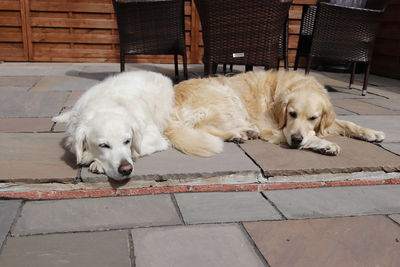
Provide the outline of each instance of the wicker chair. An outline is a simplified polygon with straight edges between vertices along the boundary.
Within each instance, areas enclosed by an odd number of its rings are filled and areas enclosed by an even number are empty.
[[[277,67],[278,69],[280,65],[280,61],[283,60],[284,66],[285,69],[288,70],[289,63],[288,62],[288,19],[287,19],[282,31],[282,32],[279,38],[278,53],[278,63]],[[226,74],[226,65],[228,64],[223,64],[223,74]],[[233,64],[231,64],[230,67],[230,72],[233,72]],[[252,69],[252,67],[247,65],[247,69]],[[265,66],[265,69],[268,69],[268,66]]]
[[[181,55],[183,59],[184,77],[188,79],[187,68],[187,61],[185,45],[184,24],[184,4],[182,0],[113,0],[114,7],[116,12],[120,41],[120,56],[121,72],[125,70],[125,55],[129,54],[134,55],[140,54],[147,55],[174,55],[175,73],[175,79],[179,81],[178,62],[178,55]]]
[[[223,64],[246,65],[246,70],[250,70],[253,65],[264,66],[268,68],[274,68],[278,67],[279,50],[279,40],[288,15],[289,8],[292,0],[253,0],[249,1],[233,0],[194,0],[199,12],[202,27],[204,47],[204,55],[203,59],[205,75],[215,74],[216,70],[217,64]]]
[[[319,58],[329,60],[349,62],[353,64],[349,86],[350,89],[354,81],[354,75],[357,63],[367,63],[362,91],[362,95],[366,94],[372,55],[374,43],[381,18],[384,12],[387,1],[383,0],[369,0],[365,1],[355,0],[330,0],[334,3],[322,2],[319,3],[315,20],[311,43],[309,50],[306,69],[306,73],[309,73],[311,64],[314,58]]]

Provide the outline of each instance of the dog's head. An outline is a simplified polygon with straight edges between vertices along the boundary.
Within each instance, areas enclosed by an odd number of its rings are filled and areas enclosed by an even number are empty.
[[[287,90],[278,95],[273,107],[273,114],[279,128],[282,129],[284,135],[287,142],[291,147],[296,148],[300,147],[306,143],[310,137],[315,135],[322,136],[326,134],[326,130],[333,124],[336,116],[326,90],[318,82],[312,79],[307,82],[301,83],[290,90]]]
[[[133,119],[114,114],[102,113],[96,115],[86,123],[79,126],[75,131],[73,144],[77,159],[78,164],[87,165],[96,160],[104,170],[107,176],[115,180],[123,180],[130,177],[133,173],[134,166],[132,157],[133,158],[140,154],[140,146],[142,138],[136,123]]]

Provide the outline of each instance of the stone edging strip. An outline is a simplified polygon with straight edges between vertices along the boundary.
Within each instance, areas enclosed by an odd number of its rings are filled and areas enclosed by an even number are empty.
[[[25,190],[21,190],[17,185],[4,188],[0,190],[0,198],[7,199],[47,200],[54,199],[89,198],[120,196],[131,196],[136,195],[159,194],[178,193],[187,192],[209,192],[244,191],[256,191],[294,189],[327,187],[350,186],[375,185],[396,184],[400,184],[400,178],[388,178],[390,179],[368,180],[353,180],[331,181],[301,182],[283,182],[261,183],[239,184],[196,185],[182,185],[158,187],[128,188],[122,188],[118,189],[110,188],[103,188],[97,189],[93,188],[77,189],[64,189],[58,190],[46,188],[40,189],[40,185],[31,190],[25,186]]]

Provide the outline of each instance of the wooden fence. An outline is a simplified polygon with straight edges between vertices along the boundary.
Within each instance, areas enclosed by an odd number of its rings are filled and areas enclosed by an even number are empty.
[[[119,62],[119,44],[116,20],[111,0],[0,0],[0,61],[31,61],[70,62]],[[187,54],[190,63],[201,63],[203,52],[200,21],[195,7],[192,0],[185,0],[185,31]],[[380,36],[386,40],[394,33],[397,37],[396,42],[389,44],[385,41],[378,41],[378,55],[377,64],[385,67],[385,60],[393,60],[393,55],[387,53],[389,46],[398,46],[394,50],[397,57],[397,64],[399,64],[399,6],[400,0],[391,0],[398,12],[393,15],[389,15],[389,19],[385,25],[390,28],[383,30]],[[308,4],[315,4],[318,0],[294,0],[289,12],[289,62],[292,66],[295,57],[303,5]],[[127,61],[136,62],[169,63],[173,62],[172,57],[167,55],[161,56],[139,55],[141,56],[130,56]],[[397,20],[397,25],[391,23]],[[393,63],[393,67],[397,66]]]

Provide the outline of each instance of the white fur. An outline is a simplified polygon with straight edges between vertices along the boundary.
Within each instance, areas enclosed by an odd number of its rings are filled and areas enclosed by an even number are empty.
[[[121,161],[126,160],[132,165],[135,158],[151,154],[155,152],[164,150],[169,147],[169,143],[162,133],[166,127],[172,110],[174,95],[172,81],[161,74],[148,71],[135,71],[127,72],[109,78],[93,87],[83,94],[70,111],[61,114],[53,118],[54,122],[67,124],[67,133],[66,146],[76,155],[78,164],[90,165],[89,169],[94,172],[105,173],[110,177],[117,180],[126,179],[118,171]],[[100,144],[107,144],[110,148],[99,147]]]

